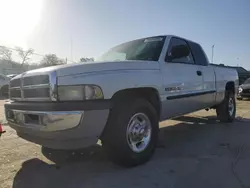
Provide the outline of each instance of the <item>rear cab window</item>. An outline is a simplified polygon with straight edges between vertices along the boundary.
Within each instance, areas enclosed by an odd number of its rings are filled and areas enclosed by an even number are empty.
[[[208,64],[208,59],[202,48],[199,44],[189,41],[188,42],[188,43],[190,47],[194,57],[195,61],[196,64],[199,65],[207,66]]]

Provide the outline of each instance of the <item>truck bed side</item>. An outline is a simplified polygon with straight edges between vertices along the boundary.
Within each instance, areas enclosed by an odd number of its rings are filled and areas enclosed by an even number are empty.
[[[216,92],[216,104],[218,104],[224,99],[225,93],[226,84],[230,82],[232,83],[233,81],[235,89],[239,88],[238,87],[238,74],[236,70],[229,68],[222,67],[211,65],[208,66],[212,66],[215,72],[215,76]]]

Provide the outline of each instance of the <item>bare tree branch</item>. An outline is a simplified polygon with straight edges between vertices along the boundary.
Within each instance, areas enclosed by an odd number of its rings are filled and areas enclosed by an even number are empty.
[[[21,67],[30,60],[30,59],[34,52],[34,50],[30,48],[31,49],[26,50],[28,51],[22,50],[24,49],[20,47],[16,47],[16,51],[17,51],[21,59]]]
[[[12,50],[11,50],[4,46],[0,46],[0,59],[11,61],[12,59]]]

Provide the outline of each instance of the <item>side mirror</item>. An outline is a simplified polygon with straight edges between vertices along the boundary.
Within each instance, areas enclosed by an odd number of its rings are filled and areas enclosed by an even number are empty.
[[[171,51],[171,59],[176,59],[188,56],[190,53],[190,52],[189,48],[185,45],[180,45],[173,47]]]

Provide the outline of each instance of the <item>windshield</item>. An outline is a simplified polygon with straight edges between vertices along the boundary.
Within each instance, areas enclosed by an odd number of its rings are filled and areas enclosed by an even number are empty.
[[[250,84],[250,78],[246,79],[248,80],[245,80],[244,84]]]
[[[153,37],[135,40],[133,41],[127,42],[112,48],[107,52],[100,57],[95,60],[97,61],[114,61],[135,60],[143,60],[154,61],[158,61],[160,55],[165,41],[165,37],[161,36],[159,37]]]

